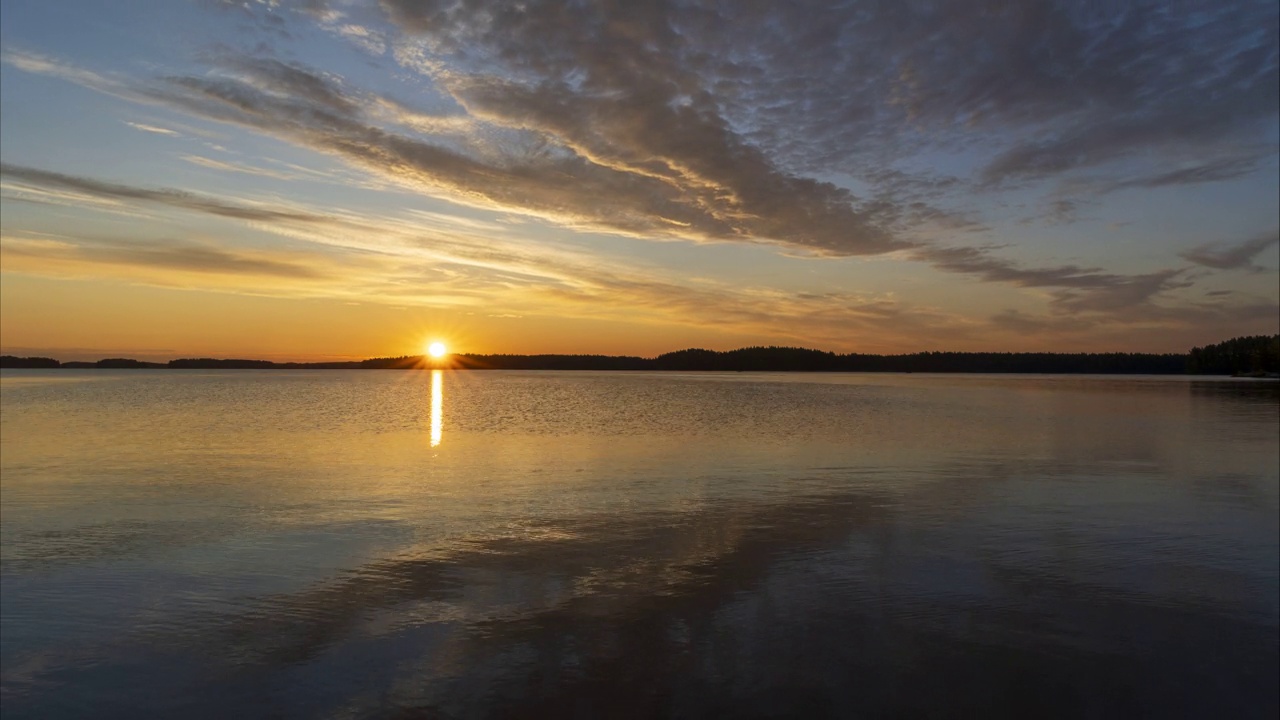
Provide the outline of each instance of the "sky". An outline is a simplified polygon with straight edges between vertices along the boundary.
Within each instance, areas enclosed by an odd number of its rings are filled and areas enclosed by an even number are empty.
[[[382,0],[56,2],[4,0],[0,13],[0,352],[62,359],[216,357],[312,360],[415,354],[436,338],[457,352],[655,354],[688,347],[798,346],[845,352],[892,353],[934,350],[1176,352],[1237,336],[1280,332],[1280,5],[1273,1],[890,2]]]

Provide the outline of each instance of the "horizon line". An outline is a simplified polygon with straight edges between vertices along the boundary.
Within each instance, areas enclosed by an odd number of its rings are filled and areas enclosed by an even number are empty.
[[[898,358],[934,354],[963,355],[1121,355],[1158,357],[1167,356],[1186,356],[1194,347],[1180,352],[1144,352],[1117,350],[1093,351],[961,350],[923,350],[897,353],[843,352],[799,346],[767,345],[751,345],[725,350],[715,350],[699,347],[687,347],[650,356],[625,354],[547,352],[533,353],[491,352],[450,352],[441,358],[431,358],[423,353],[366,357],[344,356],[342,360],[332,356],[322,360],[284,360],[229,356],[218,357],[194,354],[172,356],[167,360],[142,360],[124,355],[111,355],[92,360],[62,360],[45,354],[19,355],[11,351],[0,351],[0,356],[25,360],[36,359],[56,360],[60,363],[92,363],[117,360],[162,364],[186,361],[246,362],[296,365],[336,364],[415,359],[427,365],[441,365],[453,358],[551,358],[601,358],[654,361],[662,357],[679,353],[698,352],[721,354],[730,354],[750,350],[785,350],[824,354],[839,357],[865,357]],[[1251,337],[1272,338],[1280,335],[1247,335],[1207,344],[1213,345]]]

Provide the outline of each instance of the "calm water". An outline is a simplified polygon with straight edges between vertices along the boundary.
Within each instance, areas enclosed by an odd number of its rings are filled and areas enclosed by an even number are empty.
[[[1055,716],[1275,718],[1277,712],[1280,472],[1280,390],[1275,383],[1091,377],[336,371],[62,371],[4,371],[0,409],[0,695],[5,719],[93,717],[792,717]]]

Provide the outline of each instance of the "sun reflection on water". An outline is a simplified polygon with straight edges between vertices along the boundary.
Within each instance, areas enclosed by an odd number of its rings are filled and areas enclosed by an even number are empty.
[[[436,447],[440,445],[442,437],[443,394],[442,383],[442,370],[436,369],[432,371],[430,398],[431,407],[430,414],[430,447]]]

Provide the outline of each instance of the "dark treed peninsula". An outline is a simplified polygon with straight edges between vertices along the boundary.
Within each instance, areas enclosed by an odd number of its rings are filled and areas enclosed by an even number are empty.
[[[906,372],[1132,374],[1273,375],[1280,371],[1280,335],[1242,337],[1203,347],[1196,347],[1184,354],[1110,353],[1031,353],[925,352],[899,355],[843,354],[790,347],[751,347],[728,351],[686,349],[649,358],[626,356],[581,355],[498,355],[456,354],[450,357],[449,366],[471,369],[685,371]],[[197,358],[177,359],[162,363],[112,357],[94,362],[60,362],[53,358],[0,356],[0,368],[194,369],[387,369],[423,367],[423,356],[406,356],[342,362],[275,362],[263,360]]]

